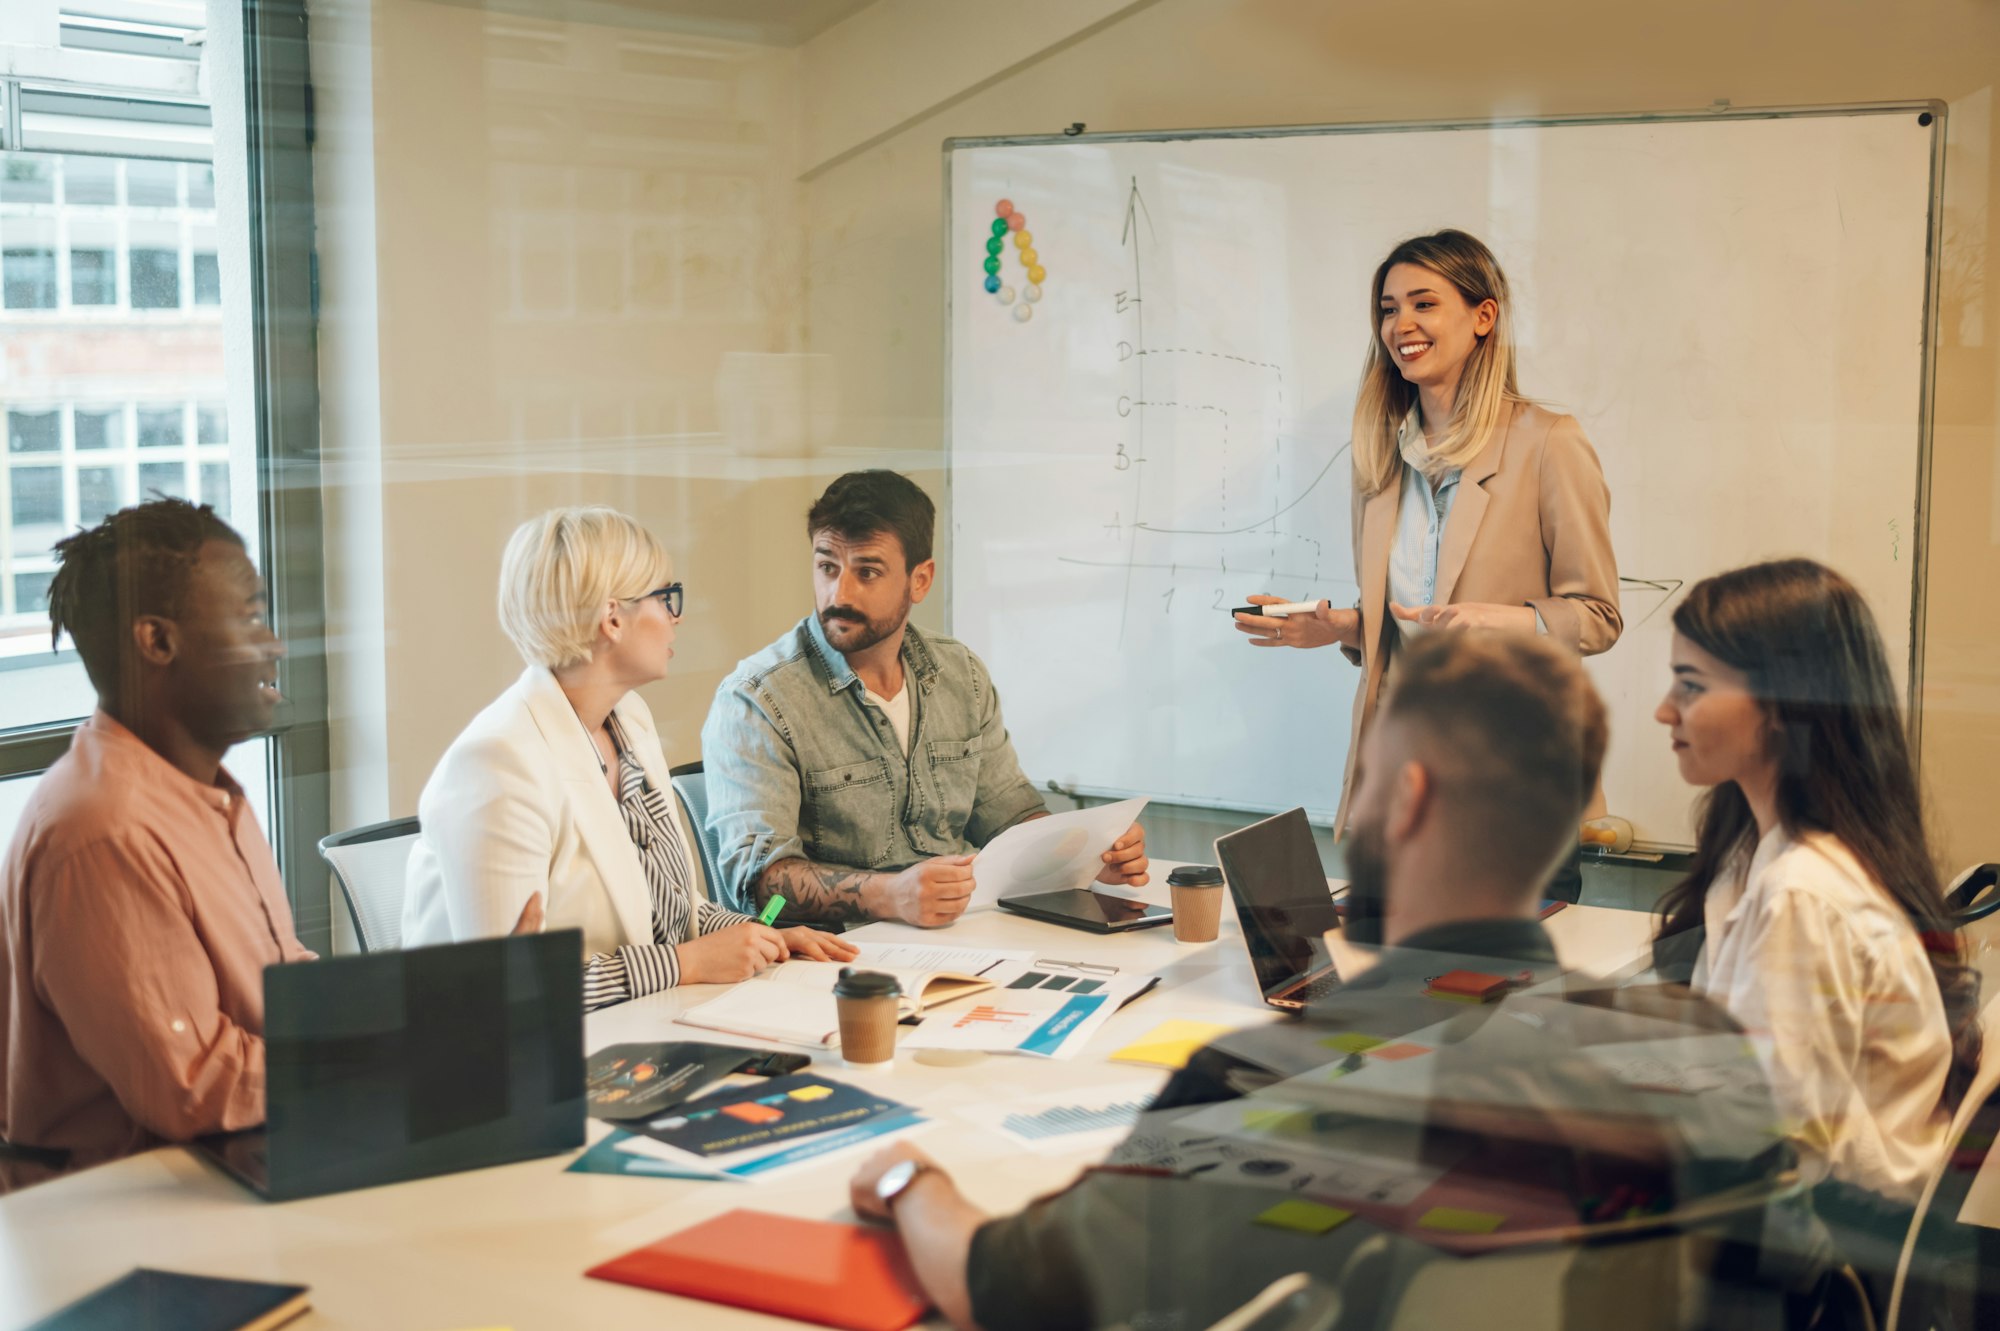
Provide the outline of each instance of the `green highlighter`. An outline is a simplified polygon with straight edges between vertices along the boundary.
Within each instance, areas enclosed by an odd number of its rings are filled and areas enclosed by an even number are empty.
[[[771,926],[786,903],[786,898],[781,894],[774,894],[758,917],[758,923],[767,926]]]

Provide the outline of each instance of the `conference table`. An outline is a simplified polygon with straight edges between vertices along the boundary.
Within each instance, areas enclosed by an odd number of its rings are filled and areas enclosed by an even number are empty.
[[[572,1154],[283,1204],[265,1203],[186,1150],[167,1146],[0,1198],[0,1331],[20,1327],[138,1266],[309,1285],[312,1311],[292,1327],[390,1331],[567,1331],[586,1326],[746,1327],[781,1324],[760,1314],[585,1278],[585,1269],[726,1210],[750,1207],[809,1217],[851,1220],[846,1183],[865,1154],[835,1156],[763,1182],[736,1183],[567,1172]],[[941,932],[879,922],[854,932],[858,938],[1028,950],[1043,959],[1116,965],[1128,973],[1158,973],[1161,985],[1111,1018],[1073,1060],[901,1050],[891,1068],[848,1071],[835,1053],[815,1059],[816,1070],[861,1083],[917,1107],[932,1121],[914,1140],[951,1169],[972,1201],[1001,1214],[1066,1184],[1103,1149],[1029,1150],[964,1115],[967,1108],[1064,1092],[1128,1088],[1135,1099],[1152,1093],[1170,1073],[1105,1059],[1172,1018],[1241,1026],[1279,1019],[1262,1001],[1231,912],[1213,944],[1179,944],[1165,928],[1103,937],[984,909]],[[1547,921],[1564,964],[1602,974],[1643,956],[1652,923],[1644,912],[1572,905]],[[722,1039],[673,1019],[719,992],[719,986],[687,986],[589,1014],[587,1048],[634,1041]],[[1154,862],[1154,883],[1131,894],[1164,905],[1166,864]],[[593,1120],[592,1142],[608,1130]]]

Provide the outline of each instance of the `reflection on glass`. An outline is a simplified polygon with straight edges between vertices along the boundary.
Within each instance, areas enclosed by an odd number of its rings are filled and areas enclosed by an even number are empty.
[[[133,248],[130,253],[130,303],[134,309],[174,309],[180,306],[179,256],[175,250],[155,248]]]
[[[7,414],[9,452],[54,452],[60,448],[60,415],[54,411],[33,412],[16,410]]]
[[[0,298],[8,309],[51,309],[56,307],[56,256],[54,250],[46,247],[10,247],[0,254]]]
[[[142,501],[160,497],[188,497],[183,464],[177,462],[162,463],[144,463],[139,466],[139,496]]]
[[[103,466],[79,468],[77,472],[78,498],[78,524],[86,526],[93,525],[121,507],[121,490],[119,468]]]
[[[217,306],[221,300],[221,289],[218,256],[213,253],[195,253],[192,257],[192,296],[194,305]]]
[[[122,413],[115,410],[88,410],[79,407],[73,413],[74,446],[79,452],[108,449],[123,444]]]
[[[111,159],[83,156],[69,156],[62,159],[64,202],[70,206],[111,206],[117,203],[117,162]]]
[[[179,167],[178,163],[137,160],[126,163],[127,179],[127,202],[130,207],[175,207],[179,205]]]
[[[179,447],[183,438],[182,410],[177,406],[168,408],[141,408],[137,413],[139,446],[143,448],[158,447]]]
[[[0,203],[18,203],[22,204],[49,203],[54,202],[54,164],[50,160],[24,157],[14,157],[7,160],[0,170]]]
[[[115,305],[117,301],[117,284],[114,252],[107,248],[72,248],[71,253],[71,304],[82,306],[102,306]]]

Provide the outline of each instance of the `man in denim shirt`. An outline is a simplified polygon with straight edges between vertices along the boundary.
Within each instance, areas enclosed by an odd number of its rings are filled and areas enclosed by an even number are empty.
[[[1049,812],[1017,763],[990,676],[975,654],[954,639],[920,632],[906,621],[933,584],[933,504],[920,488],[898,473],[878,470],[845,474],[831,484],[806,517],[814,561],[815,611],[769,647],[744,661],[720,686],[702,733],[711,836],[716,839],[726,903],[749,911],[782,893],[788,918],[834,923],[893,918],[926,927],[948,925],[964,911],[973,890],[972,853],[1008,827]],[[1100,881],[1138,885],[1148,880],[1143,833],[1136,824],[1107,853]]]

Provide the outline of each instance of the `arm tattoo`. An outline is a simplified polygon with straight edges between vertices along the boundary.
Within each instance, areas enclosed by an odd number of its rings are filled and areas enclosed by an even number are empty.
[[[786,897],[785,915],[820,923],[852,923],[870,919],[861,899],[865,887],[876,875],[871,872],[788,857],[772,863],[761,872],[754,885],[754,894],[760,905],[776,892]]]

